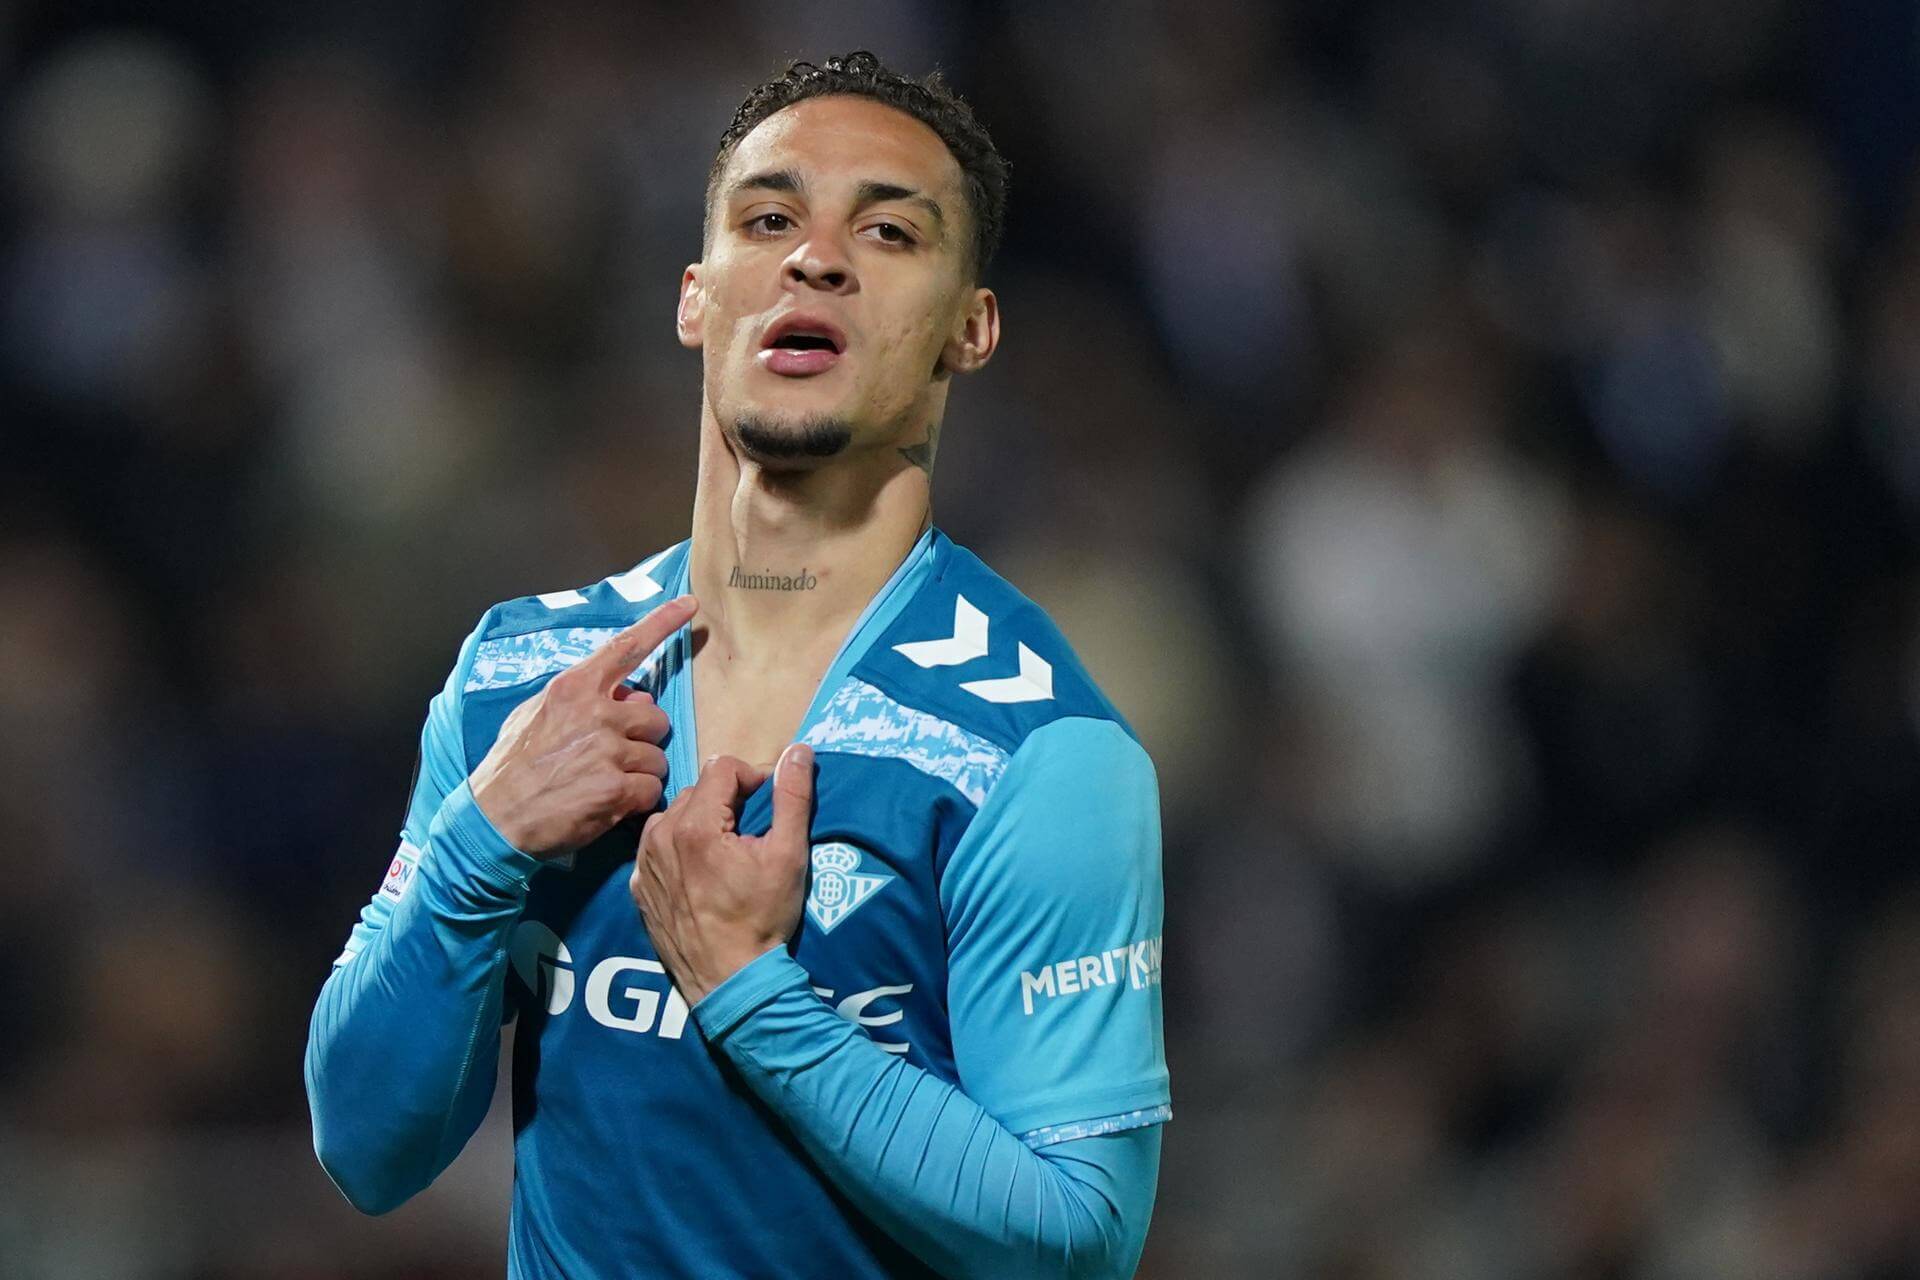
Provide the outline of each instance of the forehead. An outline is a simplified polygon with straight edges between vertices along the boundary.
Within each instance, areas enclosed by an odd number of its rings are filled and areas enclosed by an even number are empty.
[[[808,99],[778,111],[742,138],[726,166],[720,190],[742,176],[775,170],[792,169],[813,184],[830,184],[836,179],[857,182],[876,180],[914,188],[937,198],[957,196],[962,177],[959,165],[937,133],[914,117],[870,98],[841,95]]]

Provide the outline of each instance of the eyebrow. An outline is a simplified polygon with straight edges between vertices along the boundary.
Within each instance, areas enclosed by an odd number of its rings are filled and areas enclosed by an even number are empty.
[[[856,206],[863,208],[871,204],[889,201],[900,201],[916,205],[926,210],[938,225],[938,230],[945,231],[945,216],[941,205],[933,198],[919,191],[894,184],[869,180],[861,182],[856,191]]]
[[[861,208],[887,201],[902,201],[921,207],[933,218],[939,231],[944,234],[946,223],[945,211],[937,200],[915,189],[888,182],[865,180],[857,186],[855,194],[856,207]],[[806,183],[797,171],[789,169],[763,171],[743,177],[732,185],[728,193],[730,199],[749,191],[767,191],[805,195]]]
[[[745,177],[733,184],[729,192],[729,197],[751,190],[773,191],[798,194],[804,192],[805,184],[797,172],[790,169],[764,171]]]

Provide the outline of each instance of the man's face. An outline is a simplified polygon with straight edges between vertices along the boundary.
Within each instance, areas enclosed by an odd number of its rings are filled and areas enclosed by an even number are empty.
[[[910,116],[868,98],[834,96],[805,100],[768,118],[740,141],[718,184],[706,256],[683,277],[678,325],[682,343],[703,349],[705,396],[722,428],[760,460],[787,466],[817,465],[820,457],[920,442],[943,411],[947,375],[983,365],[998,338],[993,294],[972,286],[968,264],[972,225],[959,166],[936,133]]]

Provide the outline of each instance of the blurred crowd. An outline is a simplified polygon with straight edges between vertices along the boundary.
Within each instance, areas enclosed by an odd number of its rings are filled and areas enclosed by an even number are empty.
[[[995,365],[957,389],[936,477],[936,520],[1050,609],[1149,745],[1165,792],[1170,1124],[1147,1277],[1884,1280],[1920,1265],[1920,355],[1920,11],[1908,0],[1441,0],[1437,3],[759,3],[183,3],[24,5],[0,17],[0,870],[0,1270],[39,1277],[452,1277],[500,1270],[508,1171],[503,1106],[446,1180],[388,1221],[355,1218],[311,1161],[299,1065],[313,993],[391,854],[423,710],[475,618],[494,600],[592,582],[685,535],[692,485],[699,364],[670,334],[678,272],[698,254],[703,173],[733,104],[786,58],[868,47],[903,70],[946,69],[1014,163],[1009,243],[994,273],[1007,333]]]

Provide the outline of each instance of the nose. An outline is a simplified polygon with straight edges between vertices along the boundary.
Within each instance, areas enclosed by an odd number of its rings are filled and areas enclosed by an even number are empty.
[[[841,246],[833,238],[825,236],[809,236],[796,246],[783,265],[783,273],[786,284],[796,290],[815,290],[836,294],[854,293],[858,286],[848,257]]]

